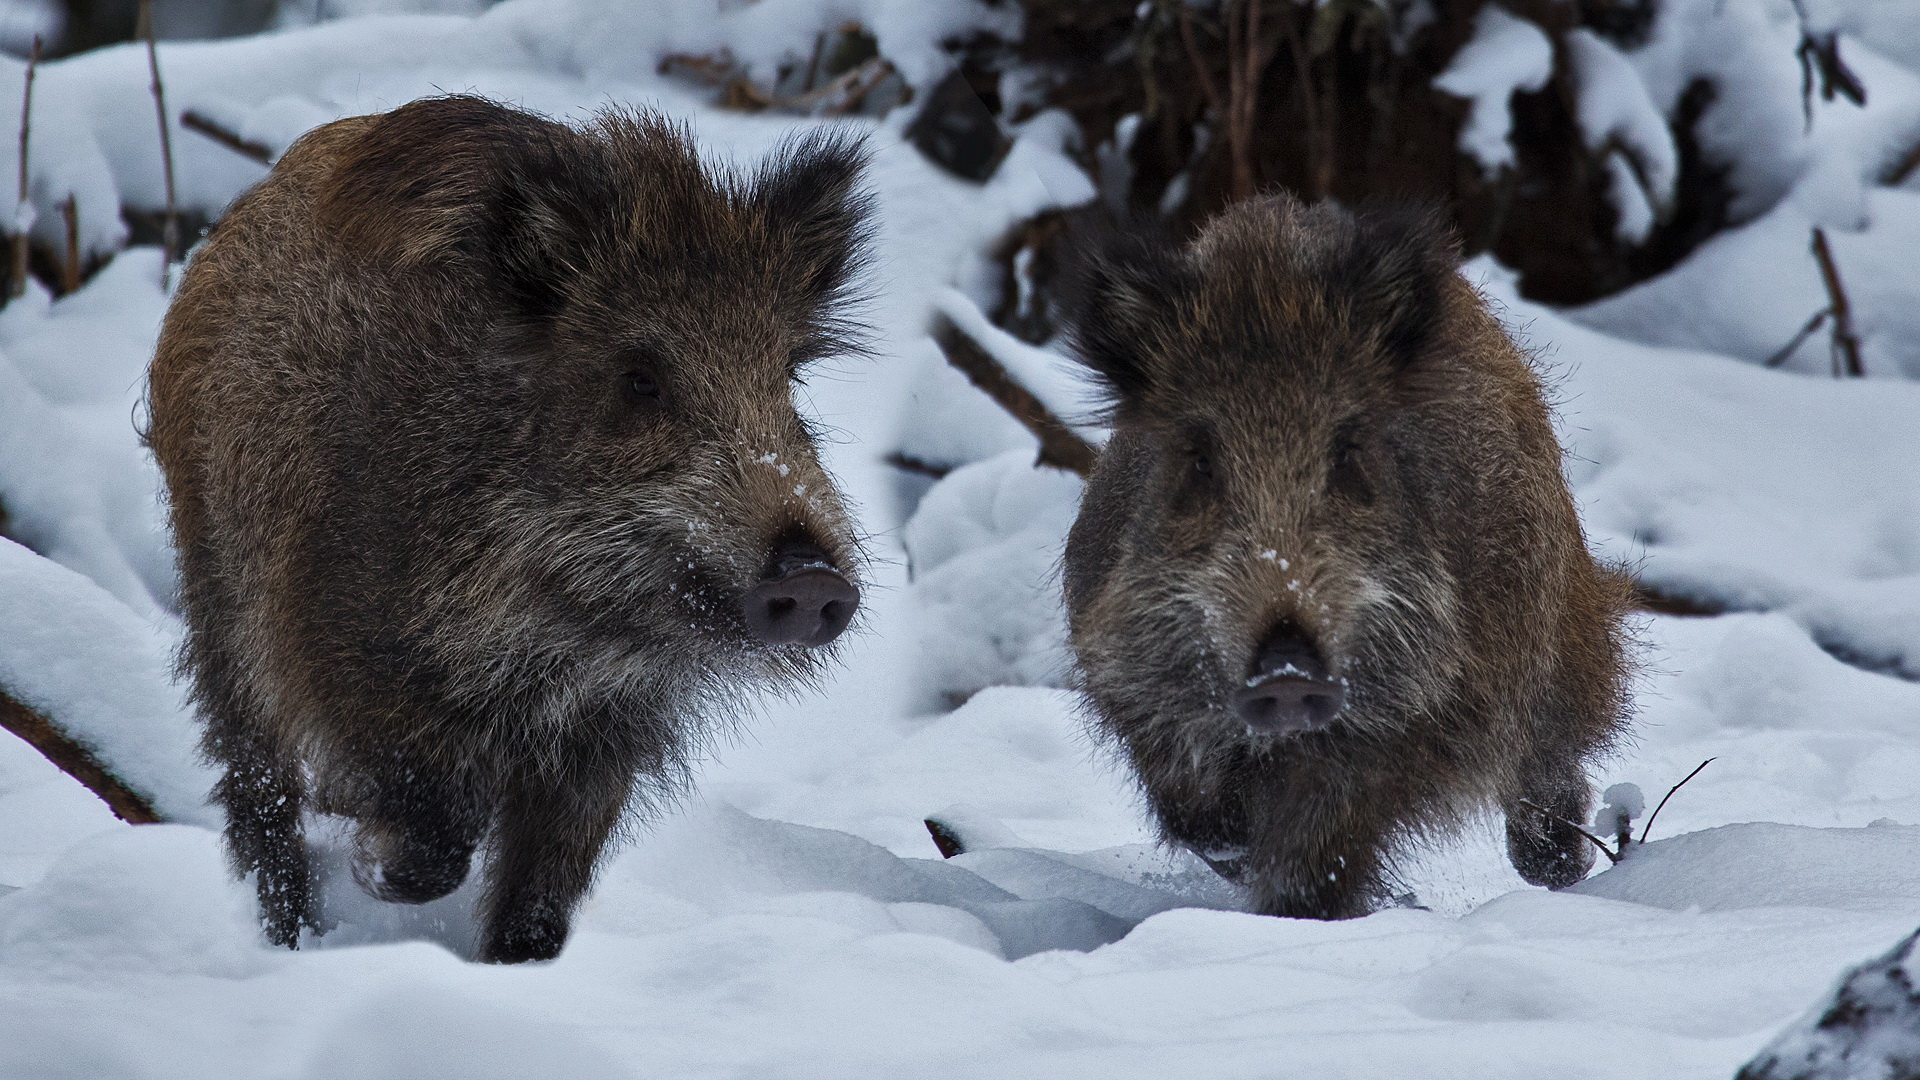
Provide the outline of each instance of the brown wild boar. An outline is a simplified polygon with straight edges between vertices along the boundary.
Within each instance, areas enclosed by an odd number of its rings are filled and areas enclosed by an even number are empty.
[[[745,179],[704,169],[684,132],[655,115],[610,110],[579,130],[475,97],[446,97],[330,124],[299,140],[266,179],[235,202],[190,266],[165,323],[150,379],[151,443],[167,480],[189,634],[183,655],[228,819],[227,841],[238,870],[255,874],[268,937],[290,947],[317,920],[301,818],[311,808],[357,822],[356,878],[380,899],[419,904],[459,887],[480,844],[488,850],[479,957],[501,963],[554,957],[610,834],[629,806],[643,812],[680,789],[707,720],[734,710],[748,688],[792,686],[810,677],[858,607],[857,546],[847,512],[793,403],[793,384],[807,363],[850,347],[844,296],[866,245],[858,143],[826,134],[800,138]]]
[[[1452,244],[1426,215],[1360,215],[1279,195],[1233,206],[1184,247],[1116,231],[1084,259],[1073,330],[1080,356],[1110,391],[1112,436],[1091,477],[1065,555],[1065,589],[1079,674],[1099,731],[1126,755],[1166,841],[1190,848],[1248,887],[1260,912],[1334,919],[1364,914],[1389,896],[1393,852],[1495,805],[1506,811],[1510,858],[1526,881],[1558,888],[1582,879],[1594,856],[1576,829],[1591,806],[1585,765],[1623,732],[1629,672],[1622,618],[1630,594],[1625,577],[1596,563],[1585,547],[1537,375],[1459,273]]]

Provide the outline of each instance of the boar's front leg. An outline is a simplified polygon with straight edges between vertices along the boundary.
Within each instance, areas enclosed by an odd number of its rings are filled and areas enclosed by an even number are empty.
[[[227,824],[225,835],[231,859],[240,873],[254,873],[265,935],[274,945],[296,948],[302,926],[317,927],[309,859],[303,833],[304,784],[297,764],[281,760],[246,721],[207,710],[212,717],[204,744],[210,756],[224,766],[224,774],[214,787],[213,798],[226,810]]]
[[[1585,879],[1593,864],[1596,852],[1577,826],[1591,814],[1591,788],[1575,754],[1568,752],[1560,760],[1536,761],[1524,776],[1519,793],[1505,803],[1509,855],[1513,866],[1528,883],[1553,889],[1565,888]]]
[[[566,942],[573,910],[590,885],[597,860],[626,803],[633,780],[633,770],[583,754],[572,755],[560,769],[527,770],[512,779],[500,803],[492,842],[479,960],[493,964],[552,959]]]
[[[1250,889],[1256,911],[1276,916],[1328,920],[1354,918],[1371,913],[1384,898],[1384,857],[1402,821],[1411,819],[1410,792],[1387,778],[1378,783],[1276,754],[1261,763],[1246,790],[1251,836],[1241,880]]]

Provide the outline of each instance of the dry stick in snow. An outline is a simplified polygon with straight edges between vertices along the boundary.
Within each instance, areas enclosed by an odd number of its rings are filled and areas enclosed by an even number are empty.
[[[1017,382],[995,358],[944,315],[938,315],[933,330],[933,336],[950,363],[1039,439],[1040,449],[1037,463],[1087,476],[1094,464],[1095,450],[1049,410],[1036,396]]]
[[[61,731],[54,723],[4,692],[0,690],[0,727],[12,732],[33,747],[56,766],[101,798],[118,818],[131,824],[151,824],[163,821],[146,798],[130,789],[104,766],[91,751]]]
[[[1920,167],[1920,142],[1916,144],[1882,175],[1881,183],[1886,186],[1900,186]]]
[[[156,105],[165,180],[166,212],[163,234],[164,259],[161,283],[164,291],[169,286],[172,265],[179,253],[179,231],[173,161],[170,138],[170,129],[157,57],[157,46],[153,24],[151,0],[140,0],[139,11],[140,34],[146,41],[151,79],[151,91]]]
[[[1864,376],[1864,371],[1859,350],[1859,342],[1854,330],[1849,301],[1823,229],[1817,226],[1812,229],[1812,251],[1818,261],[1824,282],[1830,297],[1833,325],[1832,336],[1833,372],[1835,376]]]
[[[271,149],[263,143],[246,139],[215,121],[192,109],[187,109],[180,116],[181,126],[197,131],[229,149],[260,164],[271,166],[275,160]]]
[[[1652,814],[1648,818],[1642,830],[1639,842],[1644,844],[1658,813],[1663,809],[1669,799],[1683,786],[1697,775],[1716,758],[1710,757],[1702,762],[1682,780],[1673,786],[1656,807]]]
[[[42,45],[41,36],[35,35],[26,72],[19,134],[18,175],[18,197],[16,214],[11,231],[11,272],[8,288],[9,298],[24,295],[28,270],[28,230],[29,162],[28,153],[32,92]]]

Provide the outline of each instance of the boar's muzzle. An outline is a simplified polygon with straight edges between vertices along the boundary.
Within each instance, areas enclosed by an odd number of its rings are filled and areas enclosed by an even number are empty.
[[[767,644],[799,644],[810,648],[827,645],[844,631],[859,606],[859,589],[842,575],[819,547],[805,543],[786,543],[777,548],[763,579],[748,591],[744,600],[744,617],[752,637]]]
[[[1250,676],[1233,697],[1234,710],[1252,733],[1280,735],[1318,730],[1327,727],[1344,706],[1345,692],[1344,680],[1330,677],[1318,649],[1298,628],[1285,624],[1270,632],[1256,652]]]

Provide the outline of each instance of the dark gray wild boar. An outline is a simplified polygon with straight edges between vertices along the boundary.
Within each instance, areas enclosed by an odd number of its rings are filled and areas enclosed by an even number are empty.
[[[191,676],[237,868],[255,874],[269,938],[290,946],[316,918],[301,813],[311,808],[357,821],[356,878],[377,898],[419,904],[459,887],[480,844],[489,852],[479,956],[503,963],[555,956],[610,833],[631,805],[643,811],[679,789],[708,717],[730,712],[748,688],[791,686],[812,676],[858,606],[856,538],[791,393],[805,364],[849,347],[843,295],[865,247],[859,146],[831,135],[798,139],[745,180],[705,170],[682,131],[654,115],[609,111],[579,130],[473,97],[445,97],[324,126],[296,143],[267,178],[235,203],[187,271],[150,371],[151,443],[167,478],[189,632],[182,663]]]
[[[1622,622],[1629,582],[1589,556],[1560,467],[1561,456],[1536,374],[1456,268],[1454,246],[1428,218],[1414,214],[1358,215],[1281,195],[1243,203],[1218,216],[1186,247],[1117,232],[1086,258],[1073,334],[1082,358],[1110,390],[1113,434],[1091,477],[1065,555],[1072,649],[1100,731],[1126,754],[1166,841],[1188,847],[1246,885],[1263,913],[1324,919],[1362,915],[1387,898],[1393,851],[1495,805],[1505,810],[1511,860],[1528,882],[1561,888],[1585,876],[1594,854],[1574,828],[1590,811],[1585,765],[1623,732],[1629,672]]]

